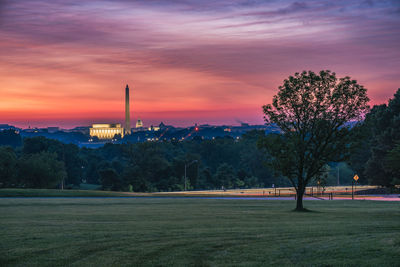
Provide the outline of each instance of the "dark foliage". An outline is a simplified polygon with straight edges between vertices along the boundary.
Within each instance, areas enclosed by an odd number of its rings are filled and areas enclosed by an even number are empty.
[[[10,129],[6,130],[0,131],[0,146],[3,145],[11,146],[15,148],[21,146],[22,142],[21,136],[16,131],[12,129]]]
[[[66,176],[64,164],[62,161],[57,160],[57,154],[48,152],[39,152],[41,153],[23,155],[21,159],[18,163],[18,177],[17,181],[20,186],[30,188],[53,188],[62,183]]]
[[[370,183],[390,187],[400,183],[400,117],[400,89],[397,90],[393,99],[389,100],[388,105],[384,104],[374,106],[366,117],[363,123],[354,129],[354,140],[353,144],[355,148],[349,161],[352,167],[357,170],[360,175],[361,179]]]
[[[0,187],[13,187],[16,183],[15,178],[16,180],[16,171],[15,173],[17,163],[17,159],[16,155],[14,151],[11,147],[1,146],[0,147]]]
[[[123,189],[123,182],[120,178],[118,174],[114,169],[110,168],[106,169],[104,169],[99,171],[100,181],[101,179],[102,188],[105,190],[119,191]]]
[[[279,87],[279,93],[273,97],[272,104],[263,106],[266,122],[272,125],[277,125],[281,130],[281,134],[272,134],[259,143],[260,147],[265,148],[270,157],[271,166],[280,174],[287,177],[297,192],[297,205],[296,210],[304,210],[302,200],[306,186],[313,180],[323,175],[329,162],[338,162],[344,160],[348,154],[349,130],[346,125],[349,121],[361,119],[362,115],[368,110],[368,98],[364,87],[348,77],[337,79],[335,73],[328,71],[321,71],[318,75],[310,71],[295,74],[284,81],[283,85]]]
[[[184,172],[186,163],[187,190],[200,189],[219,189],[223,186],[227,188],[244,188],[277,185],[288,185],[284,182],[279,184],[265,165],[266,155],[257,149],[256,143],[259,137],[265,135],[264,131],[255,130],[247,133],[239,140],[228,137],[211,140],[204,140],[198,139],[181,142],[176,141],[133,143],[135,144],[107,144],[97,149],[80,148],[72,144],[66,144],[43,137],[24,138],[22,149],[15,151],[11,147],[1,149],[0,172],[1,176],[0,187],[21,187],[50,188],[59,187],[62,180],[67,188],[78,187],[81,183],[100,184],[107,190],[146,192],[157,191],[178,191],[184,189]],[[57,165],[60,171],[54,170]],[[45,156],[50,158],[44,161]]]

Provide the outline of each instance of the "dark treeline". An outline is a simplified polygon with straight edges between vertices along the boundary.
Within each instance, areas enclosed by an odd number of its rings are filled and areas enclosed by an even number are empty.
[[[118,190],[142,192],[161,191],[178,191],[184,189],[184,179],[185,163],[187,167],[187,190],[233,188],[248,188],[278,186],[289,186],[287,180],[275,176],[271,168],[266,167],[268,155],[256,146],[262,139],[271,137],[264,132],[256,130],[247,132],[239,140],[228,137],[205,140],[198,138],[188,141],[147,142],[131,144],[107,144],[98,149],[80,148],[73,144],[65,144],[55,140],[43,137],[23,138],[13,130],[0,131],[0,187],[43,188],[59,188],[62,184],[67,188],[79,188],[82,183],[101,185],[104,190]],[[360,183],[386,186],[390,187],[400,183],[400,88],[388,104],[374,106],[363,121],[351,129],[353,152],[347,163],[330,163],[327,167],[327,175],[321,178],[326,185],[337,185],[337,174],[340,174],[340,184],[350,184],[355,173],[360,176]]]
[[[42,137],[24,138],[22,144],[18,134],[12,131],[0,133],[4,135],[14,135],[12,139],[18,140],[8,146],[0,146],[0,183],[2,187],[54,188],[60,186],[60,180],[68,188],[77,188],[82,182],[90,184],[101,184],[105,190],[148,191],[175,191],[184,189],[184,179],[185,163],[187,167],[187,189],[212,189],[231,188],[243,188],[269,186],[273,184],[282,186],[287,185],[285,180],[274,179],[272,172],[264,165],[266,155],[257,148],[257,141],[265,132],[255,130],[243,135],[240,140],[229,137],[206,140],[196,139],[189,141],[148,142],[131,144],[107,144],[97,149],[80,148],[73,144],[65,144],[58,141]]]
[[[353,152],[349,161],[355,171],[363,175],[360,176],[363,182],[391,187],[400,184],[400,90],[399,88],[392,99],[390,99],[388,104],[376,105],[371,110],[366,116],[364,122],[353,129],[355,149]]]
[[[211,140],[196,139],[182,142],[177,141],[149,142],[130,144],[113,144],[109,143],[98,149],[80,148],[73,144],[65,144],[59,141],[42,137],[22,138],[13,130],[0,132],[0,139],[3,143],[0,147],[0,187],[41,188],[60,188],[62,184],[66,188],[79,188],[83,184],[101,185],[104,190],[118,190],[142,192],[161,191],[178,191],[184,189],[184,179],[185,163],[187,167],[187,190],[206,189],[268,187],[273,186],[290,186],[287,180],[275,176],[271,169],[266,166],[268,156],[256,146],[260,139],[269,137],[262,131],[254,130],[245,134],[238,140],[230,137],[218,138]],[[338,169],[341,176],[341,184],[350,184],[353,172],[345,162],[337,164],[332,163],[328,166],[329,174],[322,178],[325,185],[336,185]]]

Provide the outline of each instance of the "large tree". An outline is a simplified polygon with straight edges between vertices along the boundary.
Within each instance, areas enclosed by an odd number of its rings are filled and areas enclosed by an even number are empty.
[[[297,211],[303,211],[303,198],[306,186],[312,180],[322,175],[328,162],[335,162],[342,161],[347,155],[349,132],[348,122],[360,120],[369,109],[368,104],[369,99],[365,88],[349,77],[337,78],[335,73],[327,70],[317,74],[311,71],[298,73],[284,80],[283,85],[279,87],[279,93],[273,97],[272,104],[263,105],[266,123],[277,126],[281,129],[281,134],[271,134],[260,142],[260,146],[266,148],[271,160],[271,164],[276,172],[288,178],[295,189],[297,194]]]

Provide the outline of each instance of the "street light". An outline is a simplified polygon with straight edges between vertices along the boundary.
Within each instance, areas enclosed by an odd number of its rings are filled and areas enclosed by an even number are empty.
[[[194,160],[188,164],[185,163],[184,174],[184,191],[188,190],[187,189],[187,167],[188,167],[194,163],[198,162],[198,160]]]
[[[337,186],[341,185],[340,184],[339,179],[340,175],[339,164],[337,164]]]

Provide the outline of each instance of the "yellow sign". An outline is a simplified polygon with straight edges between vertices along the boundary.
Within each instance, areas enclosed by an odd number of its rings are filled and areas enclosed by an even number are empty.
[[[358,181],[359,177],[357,174],[352,178],[356,181]]]

